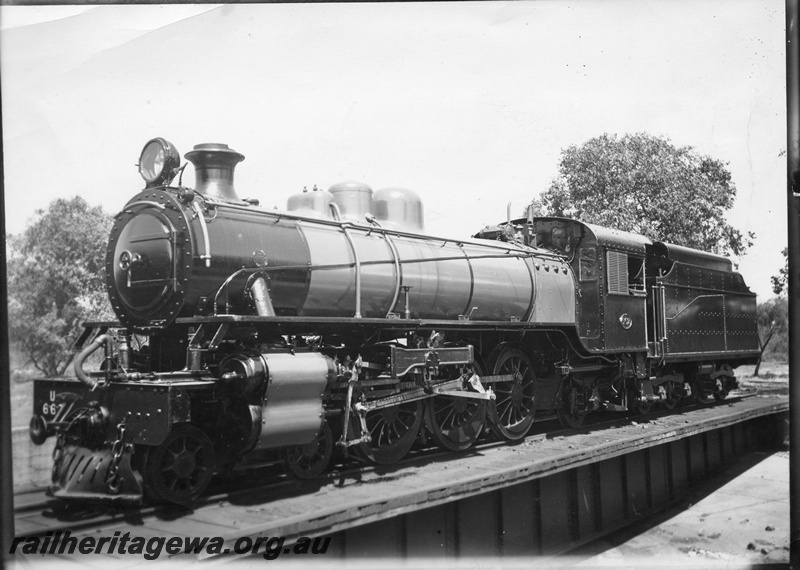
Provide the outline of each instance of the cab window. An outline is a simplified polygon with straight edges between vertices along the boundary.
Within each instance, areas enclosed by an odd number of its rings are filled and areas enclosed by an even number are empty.
[[[566,227],[556,226],[552,228],[551,237],[551,246],[558,251],[562,253],[570,253],[570,236]]]
[[[579,278],[581,282],[593,281],[597,280],[597,253],[596,248],[592,247],[579,248]]]
[[[635,294],[645,294],[644,259],[639,257],[630,256],[626,253],[609,250],[607,253],[607,276],[608,290],[609,294],[618,294],[622,295]]]
[[[628,256],[628,284],[629,292],[633,294],[645,294],[644,259],[632,256]]]

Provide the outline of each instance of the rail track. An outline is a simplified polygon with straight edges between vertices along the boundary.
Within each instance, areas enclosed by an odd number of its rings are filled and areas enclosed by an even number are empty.
[[[324,486],[341,486],[355,482],[365,483],[378,482],[382,479],[403,477],[405,471],[424,468],[426,464],[444,462],[474,454],[481,454],[498,447],[515,447],[546,439],[564,439],[579,434],[639,423],[645,424],[673,414],[668,410],[657,410],[645,415],[609,413],[598,413],[588,417],[586,423],[578,428],[563,429],[555,417],[539,419],[534,433],[513,445],[503,441],[484,439],[468,450],[459,452],[444,450],[421,443],[402,460],[392,465],[372,465],[352,456],[340,459],[327,474],[310,481],[294,480],[278,467],[278,462],[219,475],[206,493],[190,506],[145,504],[141,506],[116,505],[107,501],[88,505],[73,506],[47,496],[44,491],[20,494],[15,497],[15,515],[17,535],[26,536],[60,530],[99,530],[125,522],[140,525],[152,520],[173,520],[194,512],[213,510],[259,497],[265,505],[279,498],[310,493]],[[712,401],[682,406],[681,411],[701,410],[705,408],[728,405],[757,395],[756,391],[731,393],[723,402]]]

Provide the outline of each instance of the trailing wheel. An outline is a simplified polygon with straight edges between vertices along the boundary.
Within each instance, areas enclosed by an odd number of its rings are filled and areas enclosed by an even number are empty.
[[[513,380],[492,384],[496,399],[489,402],[489,417],[493,427],[505,440],[514,441],[524,438],[532,426],[535,413],[535,373],[531,362],[527,355],[518,349],[507,348],[501,352],[492,369],[494,375],[511,375]]]
[[[324,422],[318,434],[310,443],[289,448],[286,453],[286,468],[291,475],[302,480],[312,479],[321,475],[329,464],[333,451],[333,435],[328,423]]]
[[[360,452],[371,461],[378,464],[389,464],[397,462],[404,457],[413,446],[423,419],[423,401],[419,400],[400,404],[367,412],[366,421],[368,431],[372,439],[367,443],[363,443],[359,445]],[[361,424],[356,417],[354,424]]]
[[[205,433],[196,427],[189,424],[180,424],[175,426],[162,443],[147,450],[144,460],[144,480],[149,496],[157,500],[182,504],[192,501],[204,491],[210,482],[214,472],[215,460],[212,442]]]
[[[652,402],[642,398],[640,392],[634,389],[628,392],[628,409],[637,415],[645,415],[649,414],[652,408]]]
[[[564,389],[562,398],[563,402],[561,407],[557,409],[557,414],[560,424],[567,428],[579,428],[583,423],[587,413],[586,406],[585,388],[572,381],[567,385]]]

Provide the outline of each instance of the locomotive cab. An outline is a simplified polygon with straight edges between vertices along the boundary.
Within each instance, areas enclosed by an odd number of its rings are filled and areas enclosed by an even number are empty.
[[[589,352],[626,352],[647,350],[647,321],[645,279],[646,246],[651,241],[641,236],[562,218],[535,218],[536,243],[540,246],[567,257],[576,279],[576,307],[579,339]]]

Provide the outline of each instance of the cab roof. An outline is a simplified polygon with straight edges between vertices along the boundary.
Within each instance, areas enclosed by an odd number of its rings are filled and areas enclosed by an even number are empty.
[[[723,256],[691,248],[658,241],[654,241],[644,236],[630,232],[608,228],[579,221],[571,218],[549,217],[537,217],[536,220],[559,222],[581,228],[595,239],[599,245],[605,246],[640,255],[648,255],[665,258],[670,261],[725,271],[733,271],[733,265],[730,259]]]

